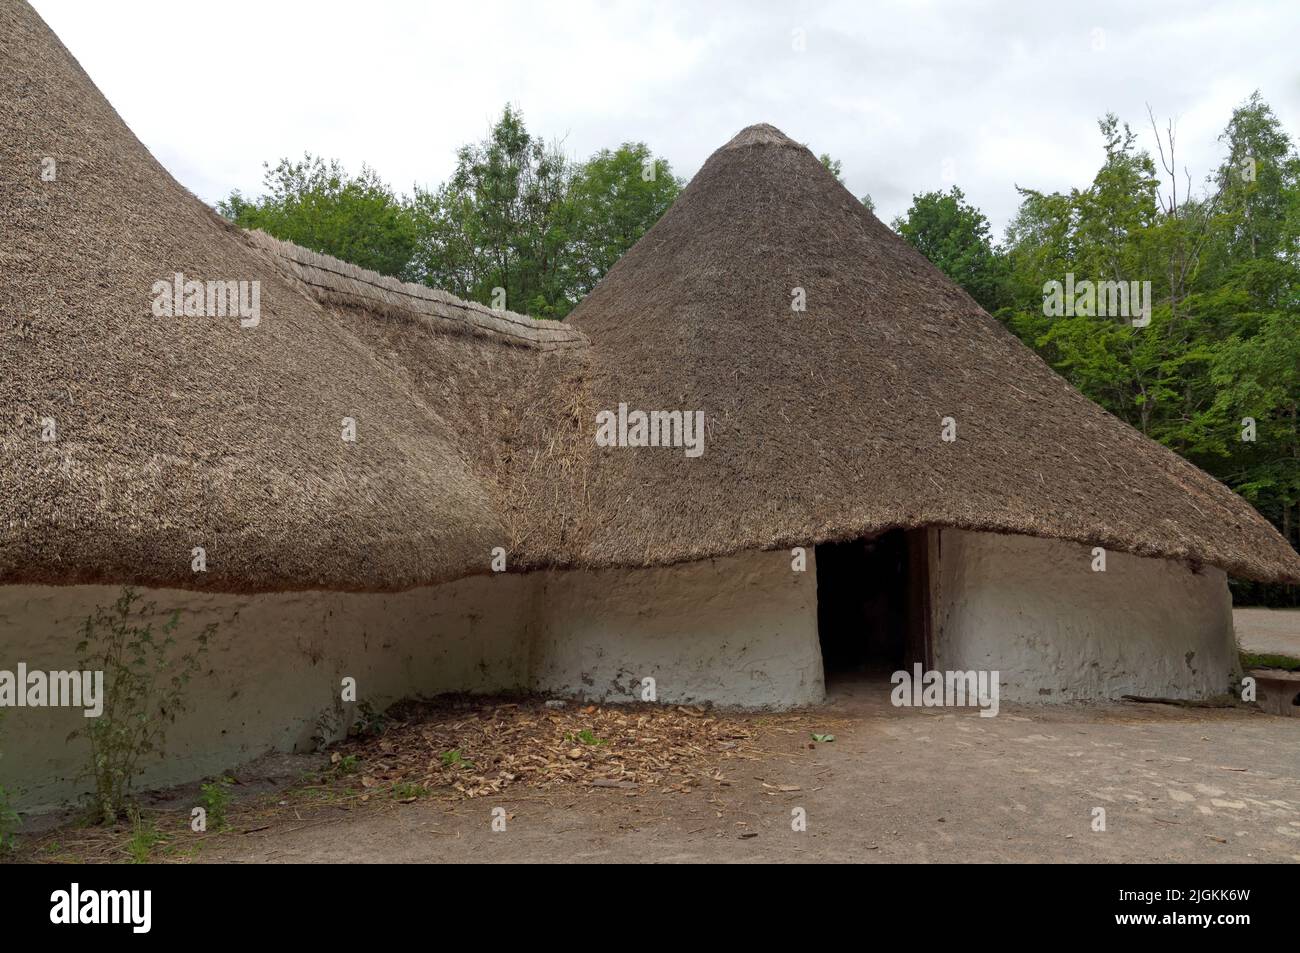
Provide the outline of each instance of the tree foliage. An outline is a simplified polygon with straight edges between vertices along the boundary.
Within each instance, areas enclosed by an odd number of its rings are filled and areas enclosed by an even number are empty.
[[[338,163],[308,156],[298,163],[283,159],[264,176],[265,195],[250,201],[236,192],[217,206],[222,214],[243,227],[254,228],[381,273],[427,284],[468,299],[544,318],[562,318],[667,209],[682,187],[666,160],[655,157],[645,143],[627,142],[615,150],[602,150],[581,164],[568,159],[558,143],[548,143],[528,130],[521,112],[508,105],[481,140],[460,147],[453,175],[439,187],[415,189],[409,198],[397,196],[369,167],[353,178]]]
[[[508,106],[483,141],[461,147],[452,179],[433,192],[416,189],[415,202],[420,238],[414,269],[419,280],[472,300],[503,304],[510,309],[546,318],[561,317],[573,306],[568,294],[573,207],[569,197],[572,169],[557,145],[549,146],[526,130],[522,115]]]
[[[1004,304],[1006,280],[1005,259],[996,252],[990,237],[990,225],[983,213],[966,202],[963,192],[955,186],[948,192],[932,192],[916,195],[906,215],[894,220],[891,227],[969,293],[983,307],[992,313]]]
[[[407,203],[397,197],[372,169],[364,166],[359,174],[351,177],[337,160],[327,161],[309,154],[297,162],[282,158],[274,168],[265,163],[264,194],[251,202],[236,191],[218,205],[218,212],[243,228],[260,229],[274,236],[389,276],[403,275],[416,247],[416,229]]]
[[[574,211],[573,226],[576,258],[573,287],[580,297],[586,294],[618,260],[665,213],[683,187],[666,160],[655,157],[644,143],[629,142],[612,151],[604,149],[590,158],[575,174],[572,191]]]

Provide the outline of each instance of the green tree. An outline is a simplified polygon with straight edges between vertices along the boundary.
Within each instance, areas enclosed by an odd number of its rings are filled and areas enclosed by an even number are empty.
[[[987,311],[995,312],[1006,303],[1007,268],[1003,257],[991,242],[989,221],[979,209],[967,203],[961,190],[955,186],[948,193],[932,192],[915,195],[907,213],[893,221],[891,227],[968,293]]]
[[[1155,166],[1149,154],[1136,147],[1136,135],[1113,114],[1109,114],[1098,122],[1104,143],[1104,161],[1089,189],[1072,192],[1073,211],[1070,256],[1072,267],[1078,277],[1096,280],[1132,280],[1139,277],[1148,280],[1159,267],[1148,237],[1159,215]]]
[[[482,141],[461,147],[452,179],[435,191],[417,190],[414,200],[418,243],[412,272],[425,283],[482,303],[495,304],[501,299],[495,289],[503,289],[506,308],[540,317],[561,318],[577,303],[573,295],[573,208],[569,192],[574,170],[557,145],[549,146],[527,131],[522,114],[508,105]]]
[[[1227,146],[1227,154],[1215,174],[1221,200],[1222,226],[1227,229],[1225,248],[1229,260],[1237,262],[1296,253],[1297,221],[1300,169],[1295,147],[1274,113],[1256,91],[1245,104],[1235,110],[1220,140]]]
[[[573,232],[576,260],[573,276],[573,294],[577,299],[586,294],[617,261],[664,213],[675,200],[683,185],[673,174],[668,161],[655,157],[646,144],[625,142],[615,151],[603,150],[594,155],[576,171],[572,184],[571,199],[574,211]]]
[[[1233,335],[1215,354],[1210,373],[1218,391],[1211,411],[1217,417],[1214,433],[1221,439],[1220,452],[1234,463],[1228,475],[1242,494],[1262,508],[1276,513],[1285,535],[1294,542],[1300,498],[1300,313],[1292,310],[1265,313],[1253,333]],[[1256,422],[1254,440],[1242,440],[1246,419]]]
[[[1163,262],[1169,240],[1160,229],[1175,227],[1161,218],[1155,166],[1149,154],[1137,148],[1134,132],[1111,114],[1098,121],[1103,143],[1102,165],[1088,188],[1048,194],[1021,188],[1022,204],[1007,233],[1007,257],[1012,273],[1008,284],[1011,310],[1002,315],[1011,328],[1088,396],[1144,432],[1160,438],[1161,420],[1178,418],[1190,400],[1205,400],[1205,393],[1185,393],[1178,382],[1189,380],[1190,362],[1206,359],[1185,326],[1172,318],[1167,268]],[[1064,282],[1070,274],[1077,281],[1150,281],[1151,323],[1138,328],[1113,316],[1081,313],[1047,317],[1043,297],[1047,281]]]
[[[667,210],[683,186],[665,159],[657,158],[644,143],[625,143],[616,150],[602,150],[580,165],[570,162],[558,148],[529,133],[520,112],[508,106],[483,140],[460,148],[455,174],[437,190],[417,190],[412,204],[419,240],[412,270],[422,282],[489,305],[500,299],[494,290],[503,289],[507,308],[543,318],[563,318],[615,263]]]
[[[1217,188],[1211,230],[1197,289],[1187,303],[1219,337],[1209,369],[1215,400],[1203,417],[1194,453],[1272,519],[1292,544],[1300,548],[1300,391],[1300,155],[1274,113],[1257,92],[1234,112],[1220,140],[1227,153],[1211,180]],[[1255,421],[1254,441],[1240,439],[1245,417]]]
[[[364,166],[359,174],[351,177],[337,160],[327,161],[307,154],[298,163],[284,158],[273,168],[265,164],[264,195],[250,202],[237,191],[217,205],[219,213],[241,227],[265,231],[276,237],[386,275],[403,276],[416,248],[416,231],[411,212],[374,171]]]

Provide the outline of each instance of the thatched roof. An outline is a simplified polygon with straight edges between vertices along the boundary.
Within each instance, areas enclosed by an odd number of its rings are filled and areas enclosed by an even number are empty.
[[[492,547],[506,546],[511,568],[656,564],[851,536],[889,527],[932,523],[1076,539],[1132,552],[1207,562],[1255,579],[1300,579],[1300,559],[1242,499],[1082,398],[846,193],[809,153],[769,127],[751,127],[713,156],[663,220],[620,262],[566,323],[536,322],[393,280],[227,224],[160,168],[27,3],[0,2],[0,269],[0,582],[120,582],[226,590],[407,588],[489,570]],[[701,409],[708,420],[705,453],[696,459],[667,448],[596,448],[593,415],[622,403],[645,410]],[[243,328],[236,317],[155,317],[151,287],[179,272],[194,280],[260,281],[261,323]],[[939,441],[941,417],[957,418],[958,442]],[[807,313],[790,312],[793,287],[807,289]],[[208,572],[191,572],[191,549],[206,549]],[[356,419],[356,443],[341,440],[341,418]],[[57,160],[55,181],[40,178],[45,156]],[[42,441],[43,418],[54,418],[57,439]]]
[[[939,525],[1062,538],[1133,553],[1214,564],[1237,576],[1268,580],[1300,580],[1300,558],[1252,507],[1222,484],[1084,398],[930,263],[875,218],[808,151],[769,125],[750,126],[712,155],[675,204],[578,307],[568,319],[591,338],[596,373],[592,398],[598,408],[701,409],[708,420],[707,450],[698,459],[662,449],[602,449],[589,488],[592,533],[581,555],[589,564],[663,562],[712,556],[748,547],[780,547],[856,536],[889,527]],[[940,440],[944,417],[956,420],[956,442]],[[807,313],[792,312],[794,288],[806,291]]]
[[[461,406],[429,401],[357,331],[355,315],[323,305],[290,279],[267,253],[177,184],[149,154],[29,5],[9,0],[0,5],[0,271],[0,583],[120,581],[229,590],[312,588],[392,590],[489,570],[490,550],[507,540],[503,503],[480,467],[481,422]],[[152,285],[179,272],[196,280],[260,281],[260,325],[246,328],[234,317],[155,317]],[[475,324],[479,350],[531,354],[533,349],[495,341]],[[207,573],[191,572],[192,548],[206,549]],[[342,440],[344,417],[356,420],[356,443]],[[57,161],[55,181],[41,180],[44,157]],[[56,440],[43,442],[43,418],[54,419]],[[464,381],[486,395],[502,381]],[[195,128],[211,134],[211,117],[193,116]],[[573,331],[559,327],[552,336],[580,341]]]

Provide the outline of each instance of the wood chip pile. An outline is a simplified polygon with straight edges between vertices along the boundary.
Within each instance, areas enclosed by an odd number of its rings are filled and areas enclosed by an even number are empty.
[[[517,784],[545,789],[567,784],[633,790],[651,786],[663,791],[685,791],[708,782],[724,782],[723,762],[755,755],[758,726],[749,718],[689,706],[565,704],[563,708],[532,700],[506,703],[426,703],[403,710],[400,718],[387,720],[380,734],[342,743],[332,756],[333,763],[354,766],[366,788],[448,793],[471,798],[494,794]]]

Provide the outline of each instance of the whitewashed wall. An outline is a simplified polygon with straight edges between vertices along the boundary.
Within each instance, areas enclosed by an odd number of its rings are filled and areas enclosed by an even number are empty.
[[[321,738],[336,739],[357,713],[340,702],[340,679],[356,678],[359,698],[380,710],[400,698],[460,691],[484,693],[530,689],[597,699],[639,699],[642,677],[655,677],[661,702],[710,701],[723,705],[783,707],[820,701],[824,692],[816,624],[816,577],[810,549],[807,572],[793,573],[788,553],[754,553],[665,569],[492,575],[396,594],[287,593],[246,596],[145,589],[160,612],[183,609],[181,636],[196,633],[209,622],[219,622],[218,637],[189,693],[190,709],[170,729],[166,760],[148,762],[143,786],[159,786],[208,776],[269,751],[311,750]],[[79,709],[8,708],[0,722],[0,780],[24,807],[49,807],[87,788],[77,775],[87,761],[85,742],[64,739],[85,721]],[[78,627],[97,605],[110,605],[119,595],[116,586],[38,587],[0,587],[0,669],[74,669]]]
[[[356,710],[342,706],[339,680],[348,675],[357,680],[359,700],[368,700],[379,710],[405,696],[455,691],[489,692],[520,687],[526,678],[525,614],[531,582],[524,576],[473,577],[447,585],[393,594],[294,593],[253,595],[204,594],[177,590],[142,590],[160,611],[183,609],[180,637],[193,635],[209,622],[219,622],[217,637],[189,691],[189,709],[169,730],[166,760],[146,763],[145,784],[156,786],[203,777],[270,751],[312,750],[317,737],[336,739]],[[50,587],[0,587],[0,669],[13,671],[21,660],[31,669],[74,669],[78,627],[97,605],[111,605],[121,590],[102,586]],[[10,708],[0,722],[0,785],[19,792],[20,803],[45,806],[87,786],[75,777],[87,761],[85,741],[64,742],[67,735],[86,720],[79,709]]]
[[[1115,698],[1127,694],[1198,699],[1227,691],[1233,674],[1240,671],[1233,636],[1230,594],[1223,571],[1207,567],[1195,572],[1185,564],[1107,552],[1105,572],[1092,572],[1092,548],[1055,540],[944,529],[932,532],[931,561],[935,665],[940,670],[999,669],[1003,701],[1038,702]]]
[[[816,571],[810,546],[806,571],[793,572],[789,551],[747,552],[732,557],[648,570],[551,573],[542,575],[541,618],[533,645],[532,678],[536,689],[597,699],[630,700],[639,699],[643,677],[653,677],[660,702],[711,702],[734,706],[784,708],[820,702],[825,694],[817,626]]]

